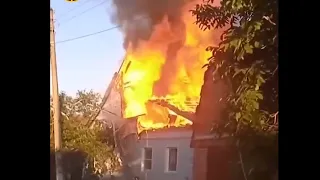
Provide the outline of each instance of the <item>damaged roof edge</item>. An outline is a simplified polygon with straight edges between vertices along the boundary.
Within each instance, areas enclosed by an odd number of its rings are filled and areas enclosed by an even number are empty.
[[[231,144],[232,138],[232,136],[225,134],[212,133],[206,134],[200,133],[198,134],[194,128],[193,130],[190,147],[193,148],[201,148],[218,147],[227,146]]]
[[[108,98],[113,87],[115,82],[118,75],[118,74],[119,73],[115,72],[112,79],[111,80],[107,89],[108,90],[106,90],[101,103],[101,110],[102,108],[106,102],[106,101]]]
[[[100,105],[100,109],[97,113],[92,120],[92,121],[99,120],[98,118],[101,113],[106,102],[110,94],[112,89],[117,81],[118,78],[120,73],[121,72],[123,68],[126,63],[126,57],[124,57],[119,68],[117,72],[115,72],[110,82],[108,87],[105,92],[101,103]],[[130,62],[129,62],[126,68],[127,70],[130,63]]]
[[[106,102],[114,85],[115,82],[118,75],[118,74],[119,73],[115,72],[112,79],[111,80],[108,87],[105,92],[104,95],[100,104],[100,108],[98,112],[96,114],[88,123],[89,126],[92,126],[90,125],[94,124],[95,119],[96,120],[102,120],[98,118],[101,113]]]
[[[161,132],[176,131],[181,131],[179,130],[188,131],[192,131],[192,125],[188,125],[184,126],[178,127],[173,126],[171,127],[167,127],[156,129],[154,129],[144,130],[139,133],[139,136],[143,134],[149,133],[152,132]]]

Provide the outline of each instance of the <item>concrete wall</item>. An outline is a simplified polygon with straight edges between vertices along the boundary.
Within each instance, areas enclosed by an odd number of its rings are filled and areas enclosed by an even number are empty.
[[[141,138],[139,144],[141,150],[141,154],[143,154],[143,149],[146,147],[152,147],[152,170],[145,170],[141,168],[142,173],[141,177],[145,180],[193,180],[193,150],[190,146],[192,132],[190,129],[176,128],[172,129],[165,129],[157,131],[149,131],[145,133],[142,133]],[[173,147],[177,148],[177,171],[173,172],[166,172],[168,158],[167,151],[167,147]]]

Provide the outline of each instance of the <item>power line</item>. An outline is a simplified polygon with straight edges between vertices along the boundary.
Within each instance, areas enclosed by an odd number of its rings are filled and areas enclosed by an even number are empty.
[[[78,5],[66,12],[59,15],[57,16],[61,16],[59,17],[64,16],[68,14],[78,8],[81,7],[87,3],[91,1],[92,0],[87,0],[82,3]]]
[[[77,17],[78,17],[84,14],[97,7],[98,7],[103,4],[107,2],[106,0],[104,0],[104,1],[90,8],[89,8],[82,12],[78,14],[63,22],[64,23],[68,22],[76,18]]]
[[[115,29],[119,28],[121,26],[115,26],[104,30],[89,34],[73,38],[60,41],[56,42],[56,44],[61,43],[63,43],[75,40],[80,39],[91,36],[99,34],[105,32]]]
[[[116,26],[115,26],[104,30],[89,34],[77,37],[64,40],[56,42],[56,44],[61,43],[67,42],[75,40],[80,39],[91,36],[99,34],[105,32],[115,29],[119,28],[120,27],[122,26],[120,25]],[[148,18],[146,17],[139,17],[139,19],[135,19],[132,21],[142,20],[140,19]]]

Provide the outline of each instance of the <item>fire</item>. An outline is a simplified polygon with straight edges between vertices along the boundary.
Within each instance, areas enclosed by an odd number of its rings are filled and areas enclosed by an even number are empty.
[[[192,122],[182,117],[177,117],[174,123],[170,123],[169,115],[174,113],[169,110],[154,103],[149,102],[149,100],[160,99],[164,99],[181,110],[194,112],[197,104],[200,98],[200,92],[203,81],[204,70],[202,67],[207,61],[212,53],[205,51],[206,47],[215,43],[215,38],[220,36],[211,31],[202,31],[194,23],[195,19],[189,11],[196,4],[193,2],[185,6],[183,19],[186,27],[186,31],[184,39],[184,43],[177,53],[174,59],[167,59],[167,47],[178,38],[171,33],[167,18],[164,18],[161,23],[156,26],[149,40],[140,43],[138,48],[134,49],[129,46],[127,50],[125,62],[130,65],[127,69],[122,70],[124,86],[123,96],[126,105],[123,114],[124,117],[131,117],[146,114],[138,117],[139,125],[139,130],[163,128],[169,126],[183,126],[192,124]]]

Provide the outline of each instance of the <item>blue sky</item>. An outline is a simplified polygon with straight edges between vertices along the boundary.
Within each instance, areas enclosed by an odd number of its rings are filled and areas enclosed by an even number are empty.
[[[88,90],[92,89],[97,92],[102,93],[104,92],[111,79],[114,72],[117,71],[125,52],[122,47],[123,37],[121,33],[117,28],[109,31],[99,34],[76,40],[63,43],[56,43],[56,53],[58,70],[59,90],[64,91],[71,95],[73,95],[79,90],[87,89]],[[78,2],[70,3],[63,0],[51,0],[51,7],[54,9],[56,22],[55,24],[56,34],[56,42],[77,37],[96,32],[116,26],[110,22],[110,12],[111,8],[110,3],[111,0],[78,0]],[[105,2],[104,4],[97,6],[100,2]],[[80,14],[87,10],[84,14]],[[91,11],[87,9],[92,8]],[[96,5],[97,7],[91,8]]]

